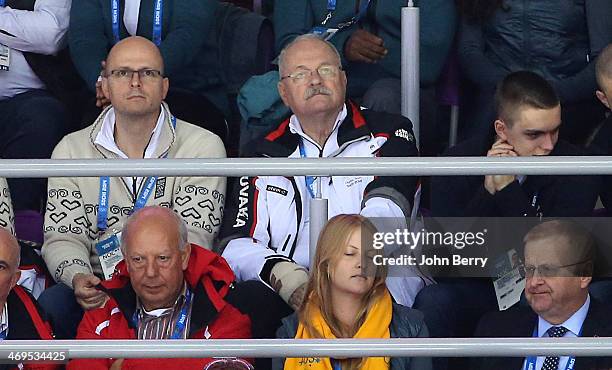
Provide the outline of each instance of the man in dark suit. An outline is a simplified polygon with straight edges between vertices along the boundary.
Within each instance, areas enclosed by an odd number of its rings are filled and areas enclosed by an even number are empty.
[[[611,321],[609,317],[610,309],[590,297],[587,289],[592,279],[593,265],[594,242],[589,233],[577,224],[567,221],[552,220],[538,225],[530,230],[524,238],[525,248],[525,268],[526,276],[525,295],[530,307],[515,307],[505,311],[487,314],[480,320],[475,337],[585,337],[610,336],[612,332]],[[471,369],[528,369],[539,370],[576,369],[610,369],[610,358],[575,358],[571,356],[541,356],[524,358],[519,357],[509,358],[496,357],[488,358],[476,358]]]

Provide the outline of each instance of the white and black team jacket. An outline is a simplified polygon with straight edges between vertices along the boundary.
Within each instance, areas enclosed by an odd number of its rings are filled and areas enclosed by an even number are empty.
[[[221,239],[230,240],[222,254],[230,264],[239,281],[260,280],[269,285],[268,279],[272,266],[278,261],[293,261],[303,266],[309,266],[309,202],[311,198],[304,176],[241,177],[228,199]],[[283,122],[272,132],[251,144],[252,152],[246,155],[253,157],[278,157],[301,158],[299,144],[301,140],[307,157],[397,157],[418,156],[411,124],[409,120],[399,115],[363,110],[349,101],[339,115],[335,128],[322,149],[303,132],[295,116]],[[328,218],[339,214],[360,213],[368,217],[400,217],[406,219],[410,217],[411,203],[418,185],[418,177],[337,176],[321,178],[322,197],[328,199]]]

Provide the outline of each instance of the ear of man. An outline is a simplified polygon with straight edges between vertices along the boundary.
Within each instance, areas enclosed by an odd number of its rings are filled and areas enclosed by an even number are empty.
[[[612,109],[612,108],[609,103],[606,95],[603,91],[597,90],[596,92],[596,96],[601,103],[609,109]]]
[[[507,141],[507,137],[506,132],[507,128],[506,124],[502,121],[498,119],[494,122],[494,128],[496,133],[498,137],[504,141]]]

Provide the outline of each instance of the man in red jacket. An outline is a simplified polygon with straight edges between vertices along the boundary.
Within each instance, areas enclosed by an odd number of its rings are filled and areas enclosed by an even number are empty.
[[[118,264],[113,278],[102,283],[98,288],[105,291],[109,297],[103,307],[86,312],[78,328],[77,339],[201,339],[250,338],[250,318],[226,301],[233,289],[234,274],[223,258],[207,250],[188,243],[185,223],[170,209],[156,206],[144,208],[134,213],[125,224],[121,239],[121,247],[125,260]],[[214,360],[209,358],[194,359],[83,359],[70,362],[68,369],[150,369],[154,368],[173,369],[201,369]]]

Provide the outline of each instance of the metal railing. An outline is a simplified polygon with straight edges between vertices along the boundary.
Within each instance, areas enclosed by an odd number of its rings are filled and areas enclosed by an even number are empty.
[[[489,158],[485,157],[387,158],[289,159],[268,158],[111,160],[0,160],[0,177],[68,177],[127,176],[285,176],[289,175],[334,176],[356,175],[401,176],[512,174],[531,175],[585,175],[612,174],[612,156]],[[123,340],[74,340],[2,341],[0,352],[5,354],[11,351],[69,351],[69,358],[146,358],[233,357],[365,357],[369,356],[434,357],[512,356],[516,357],[557,355],[612,356],[612,338],[591,338],[460,338],[439,338],[300,340],[260,339],[242,340],[171,340],[167,341]]]
[[[233,176],[331,176],[366,175],[383,176],[411,176],[513,174],[528,175],[579,175],[612,174],[612,156],[577,156],[555,157],[537,157],[496,158],[488,157],[412,157],[390,158],[245,158],[211,159],[145,159],[141,160],[125,159],[107,160],[103,159],[65,160],[0,160],[0,177],[95,177],[104,175],[109,176]]]
[[[612,355],[612,338],[597,338],[418,338],[309,340],[277,339],[157,340],[28,340],[4,340],[0,346],[0,352],[15,351],[68,351],[68,358],[179,358],[230,357],[262,358],[271,357],[385,357],[492,357],[496,356],[513,357],[538,356],[584,356],[599,357]]]

